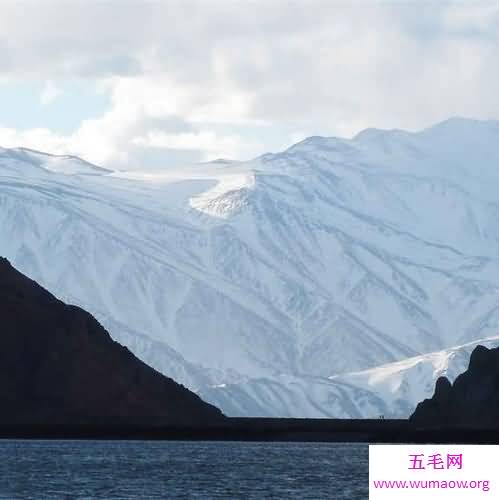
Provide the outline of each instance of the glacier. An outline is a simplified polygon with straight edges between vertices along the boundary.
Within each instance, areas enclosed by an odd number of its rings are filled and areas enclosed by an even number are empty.
[[[217,161],[153,171],[113,171],[70,156],[56,156],[22,148],[0,149],[0,252],[22,271],[63,300],[79,305],[91,312],[115,338],[156,369],[176,379],[230,415],[337,417],[407,416],[419,400],[432,394],[435,379],[444,372],[452,377],[466,366],[466,358],[475,343],[499,344],[499,195],[499,122],[453,118],[419,132],[367,129],[351,139],[311,137],[283,151],[264,155],[250,161]]]

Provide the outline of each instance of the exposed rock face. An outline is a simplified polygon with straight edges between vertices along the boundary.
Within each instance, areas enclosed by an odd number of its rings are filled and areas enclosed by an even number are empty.
[[[37,284],[14,269],[6,259],[0,258],[0,421],[11,421],[18,419],[68,420],[90,417],[112,417],[129,418],[156,417],[165,422],[178,423],[207,422],[224,417],[218,409],[204,402],[195,394],[146,365],[122,346],[113,340],[93,316],[78,307],[66,305]]]
[[[442,424],[463,424],[472,426],[483,425],[499,426],[499,348],[489,349],[479,344],[471,354],[468,370],[458,376],[452,385],[444,376],[438,379],[436,385],[435,392],[432,398],[419,403],[411,418],[414,422]]]

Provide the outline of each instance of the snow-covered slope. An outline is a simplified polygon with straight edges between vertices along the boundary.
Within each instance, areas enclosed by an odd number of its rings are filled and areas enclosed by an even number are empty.
[[[345,414],[348,400],[377,397],[388,405],[355,403],[358,412],[367,416],[382,407],[388,415],[407,413],[407,404],[394,412],[387,393],[326,377],[356,372],[497,335],[499,326],[499,199],[496,190],[499,180],[499,122],[452,119],[418,133],[367,129],[352,140],[312,137],[278,154],[268,154],[249,162],[215,162],[161,172],[110,172],[72,157],[52,157],[27,150],[0,150],[0,253],[61,298],[82,305],[98,317],[110,332],[153,366],[203,394],[211,394],[228,414],[240,408],[261,408],[258,413],[283,414],[285,407],[267,395],[277,387],[289,394],[286,414],[298,416]],[[311,390],[310,378],[337,388],[325,398],[322,389],[300,398],[300,392]],[[438,370],[428,369],[424,384],[432,384]],[[241,390],[222,391],[209,388],[225,384]],[[259,383],[263,390],[245,390]]]
[[[261,378],[233,384],[220,384],[201,390],[201,397],[224,409],[225,413],[235,416],[276,416],[292,417],[296,415],[296,408],[300,408],[302,417],[376,418],[380,416],[399,418],[412,414],[418,402],[433,395],[435,386],[435,379],[444,375],[452,381],[468,367],[470,354],[478,344],[494,347],[499,345],[499,336],[476,341],[444,350],[413,357],[366,370],[327,377],[294,376],[284,375],[271,379]]]

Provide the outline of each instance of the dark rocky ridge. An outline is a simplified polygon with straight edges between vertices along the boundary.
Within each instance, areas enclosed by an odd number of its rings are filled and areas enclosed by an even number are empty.
[[[434,394],[432,398],[419,403],[414,413],[410,418],[413,422],[419,423],[451,426],[455,425],[475,427],[482,426],[499,427],[499,347],[490,349],[480,345],[474,349],[471,355],[468,369],[456,378],[452,385],[446,377],[441,377],[437,380]]]
[[[224,419],[220,411],[185,388],[146,365],[125,348],[113,340],[92,315],[77,307],[64,304],[36,283],[14,269],[6,259],[0,259],[0,422],[25,420],[46,421],[76,421],[88,418],[152,418],[171,424],[203,424]]]

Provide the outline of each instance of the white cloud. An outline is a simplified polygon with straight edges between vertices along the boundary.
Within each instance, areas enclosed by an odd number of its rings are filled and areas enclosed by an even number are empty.
[[[246,158],[280,147],[292,138],[315,134],[350,136],[367,126],[417,129],[454,115],[499,118],[497,83],[499,76],[499,4],[491,2],[416,3],[396,2],[291,2],[278,0],[238,2],[226,1],[140,2],[45,2],[34,4],[28,17],[18,5],[7,4],[0,19],[0,70],[11,78],[39,78],[48,81],[40,100],[47,105],[56,97],[60,79],[77,77],[107,89],[111,98],[111,108],[99,118],[83,121],[77,131],[65,137],[46,131],[0,131],[0,144],[6,141],[30,141],[29,146],[56,152],[73,152],[100,164],[140,166],[150,161],[152,152],[177,159],[207,159],[214,155]]]
[[[132,144],[143,147],[151,147],[167,149],[192,150],[202,150],[211,154],[222,155],[228,152],[232,154],[238,151],[239,143],[240,139],[236,136],[219,137],[214,133],[210,131],[205,131],[197,133],[170,134],[160,131],[153,131],[148,132],[145,136],[137,136],[132,140]]]
[[[41,128],[37,128],[24,131],[20,131],[9,128],[0,128],[0,142],[3,147],[12,148],[21,146],[36,149],[41,149],[45,151],[50,151],[64,153],[68,152],[67,138],[59,135],[47,129]]]

